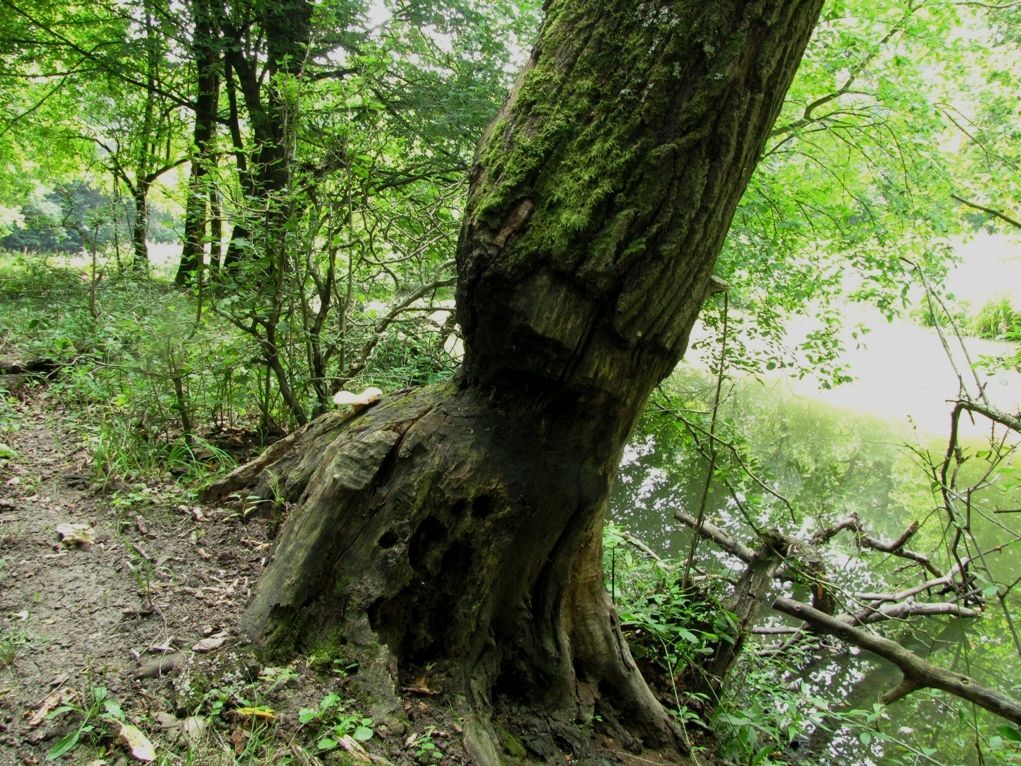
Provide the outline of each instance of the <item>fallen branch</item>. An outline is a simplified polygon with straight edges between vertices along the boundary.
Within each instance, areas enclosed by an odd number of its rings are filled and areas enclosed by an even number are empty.
[[[64,364],[49,358],[36,358],[22,361],[6,359],[0,359],[0,375],[26,375],[35,374],[49,377],[56,373]]]
[[[887,620],[902,619],[918,616],[932,616],[941,615],[962,618],[977,618],[982,613],[978,610],[952,603],[902,603],[880,608],[867,607],[851,615],[842,615],[837,618],[843,622],[853,625],[871,624]]]
[[[700,534],[713,542],[722,549],[740,559],[747,564],[751,562],[755,555],[755,551],[729,535],[709,522],[704,521],[699,530]],[[695,517],[682,511],[676,511],[674,515],[677,520],[695,530],[697,521]]]
[[[897,687],[882,696],[881,701],[885,704],[890,704],[919,689],[932,688],[943,691],[975,704],[1016,724],[1021,724],[1021,702],[999,691],[980,685],[971,677],[943,669],[928,662],[896,642],[853,626],[802,603],[785,598],[776,598],[773,603],[773,608],[808,624],[817,630],[827,633],[885,659],[898,667],[903,672],[903,679]]]
[[[981,415],[1020,434],[1021,432],[1021,415],[1013,415],[1006,413],[991,406],[969,400],[958,400],[955,404],[955,409],[962,410]]]
[[[855,532],[857,540],[860,546],[913,561],[919,564],[936,577],[941,577],[942,573],[932,564],[928,556],[905,548],[907,544],[920,528],[918,522],[912,522],[899,537],[892,541],[886,541],[868,534],[863,527],[857,514],[852,514],[831,526],[821,530],[812,536],[811,543],[817,545],[827,543],[843,530],[851,530]]]
[[[659,567],[668,572],[675,570],[676,566],[665,561],[650,547],[640,539],[621,529],[617,529],[615,533],[620,539],[634,547],[643,553]]]
[[[900,684],[880,699],[885,704],[889,704],[920,688],[934,688],[962,698],[1016,723],[1021,724],[1021,702],[999,691],[982,686],[971,677],[949,671],[931,664],[896,642],[855,627],[856,615],[832,616],[801,602],[782,597],[773,601],[772,608],[802,621],[819,631],[824,632],[890,661],[902,671],[904,678]],[[869,609],[871,618],[888,619],[933,610],[941,615],[955,611],[962,616],[977,616],[978,612],[951,604],[903,604],[880,609]],[[711,524],[703,522],[700,533],[723,549],[750,565],[754,559],[754,551]],[[674,516],[681,522],[693,527],[694,518],[679,510]]]
[[[963,580],[967,573],[966,569],[972,559],[964,558],[959,566],[956,562],[951,571],[944,575],[931,579],[913,587],[897,593],[862,593],[855,596],[860,600],[873,602],[873,606],[883,603],[901,602],[919,594],[940,587],[952,587],[954,576],[960,574]]]

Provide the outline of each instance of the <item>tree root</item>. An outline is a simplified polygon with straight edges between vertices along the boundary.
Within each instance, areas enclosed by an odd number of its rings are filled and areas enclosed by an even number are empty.
[[[426,665],[446,681],[443,691],[473,724],[466,729],[465,744],[477,762],[489,764],[500,750],[492,721],[512,710],[511,719],[529,722],[534,746],[584,752],[599,719],[621,747],[636,750],[649,745],[686,753],[684,736],[649,689],[632,658],[603,585],[601,531],[609,476],[618,456],[613,450],[581,462],[582,445],[614,443],[600,431],[617,425],[605,417],[585,419],[577,432],[556,421],[562,408],[554,404],[538,420],[549,424],[547,439],[519,424],[537,410],[533,399],[498,402],[449,384],[393,396],[356,417],[331,412],[206,491],[211,499],[242,491],[297,503],[283,526],[277,549],[241,622],[261,650],[276,656],[302,652],[333,653],[359,666],[352,680],[384,715],[394,713],[400,683]]]

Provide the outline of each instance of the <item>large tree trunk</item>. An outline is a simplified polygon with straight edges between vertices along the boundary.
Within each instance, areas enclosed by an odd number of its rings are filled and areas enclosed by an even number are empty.
[[[398,395],[357,416],[324,415],[260,466],[262,491],[298,501],[243,622],[259,645],[280,652],[328,647],[360,661],[360,675],[381,690],[396,675],[432,661],[445,671],[446,689],[483,716],[504,699],[544,712],[552,723],[591,720],[594,710],[620,735],[625,727],[646,741],[676,743],[676,731],[635,668],[603,585],[600,536],[609,491],[624,444],[650,390],[673,369],[683,353],[729,224],[816,20],[821,0],[630,2],[552,0],[528,69],[480,146],[458,252],[458,311],[467,349],[458,382]],[[467,737],[476,761],[494,760],[486,739]]]

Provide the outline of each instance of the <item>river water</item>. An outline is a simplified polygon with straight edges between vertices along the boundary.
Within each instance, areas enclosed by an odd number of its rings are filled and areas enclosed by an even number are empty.
[[[724,459],[705,499],[707,519],[752,545],[755,541],[738,505],[760,525],[773,524],[805,537],[821,525],[857,512],[873,535],[894,539],[914,520],[923,525],[910,544],[947,566],[946,517],[926,459],[940,460],[945,451],[951,400],[957,395],[960,372],[971,385],[969,359],[957,349],[951,365],[936,331],[901,321],[889,324],[860,309],[847,324],[863,322],[873,327],[866,347],[850,349],[848,361],[858,376],[854,383],[827,390],[805,381],[740,379],[726,383],[720,415],[738,426],[724,429],[724,438],[736,441],[759,479],[788,501],[794,512],[774,496],[745,487],[735,500],[722,481],[741,482],[740,470]],[[627,448],[611,507],[612,520],[665,556],[684,557],[690,544],[689,532],[672,519],[677,508],[695,513],[702,501],[708,464],[675,414],[658,411],[666,403],[695,420],[710,407],[714,383],[705,372],[705,359],[681,366],[653,403]],[[820,725],[798,723],[799,763],[897,764],[904,763],[972,764],[1021,763],[1004,742],[1003,722],[945,695],[920,691],[888,707],[877,724],[886,737],[829,718]],[[1021,698],[1021,659],[999,603],[993,597],[981,619],[922,618],[889,627],[886,631],[938,665],[966,673]],[[837,710],[871,711],[879,696],[898,684],[898,670],[832,643],[822,652],[793,658],[779,679],[810,707],[818,702]],[[974,541],[986,552],[986,564],[997,581],[1011,583],[1021,574],[1021,514],[994,512],[1021,508],[1021,460],[1015,458],[988,477],[987,485],[972,493]],[[896,590],[920,581],[918,568],[874,551],[859,551],[849,536],[823,552],[831,579],[846,593]],[[983,454],[991,430],[987,423],[968,421],[962,431],[967,461],[961,472],[961,486],[981,479],[988,466]],[[984,374],[985,393],[998,406],[1011,413],[1021,410],[1021,374]],[[698,560],[703,568],[719,573],[740,572],[739,562],[701,542]],[[970,360],[1013,350],[1008,344],[969,339]],[[785,639],[763,636],[746,653],[750,656]],[[1006,603],[1021,616],[1021,598],[1014,589]],[[771,616],[765,624],[784,624]]]

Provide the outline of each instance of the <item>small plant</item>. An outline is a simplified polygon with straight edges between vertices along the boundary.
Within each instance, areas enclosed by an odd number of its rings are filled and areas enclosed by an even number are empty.
[[[13,664],[22,649],[30,643],[28,636],[20,631],[11,631],[4,629],[0,629],[0,668],[7,667]],[[2,578],[4,561],[0,558],[0,578]]]
[[[416,737],[413,743],[414,751],[414,759],[421,764],[433,764],[437,763],[443,759],[444,754],[434,740],[435,728],[430,726],[421,734]]]
[[[259,678],[260,682],[265,685],[263,692],[264,695],[269,696],[282,687],[294,680],[298,679],[300,675],[294,668],[290,667],[267,666],[260,671]]]
[[[13,404],[9,394],[5,390],[0,390],[0,435],[6,435],[12,433],[18,429],[20,416]]]
[[[340,745],[339,740],[349,736],[360,742],[366,742],[374,736],[373,719],[349,711],[345,702],[336,693],[329,693],[322,698],[316,708],[302,708],[299,712],[299,723],[303,726],[310,726],[319,732],[316,747],[321,753],[337,749]]]
[[[614,568],[615,582],[610,586],[617,595],[617,606],[623,628],[636,657],[656,664],[662,673],[672,678],[693,661],[712,651],[715,642],[732,640],[737,631],[732,614],[725,609],[712,594],[682,587],[673,569],[664,569],[656,563],[634,558],[628,550],[618,551]]]
[[[976,335],[983,338],[1003,340],[1018,340],[1021,336],[1021,311],[1015,309],[1008,298],[1004,298],[997,300],[992,300],[986,303],[979,312],[971,321],[971,331]]]
[[[99,744],[102,740],[110,737],[111,729],[115,727],[119,737],[137,759],[150,761],[155,759],[155,751],[153,746],[141,731],[129,723],[125,714],[117,700],[110,696],[107,689],[101,686],[92,686],[89,692],[86,703],[79,705],[69,701],[57,707],[47,715],[48,720],[72,713],[80,718],[76,728],[62,738],[50,748],[46,756],[47,761],[57,760],[70,753],[83,743]]]

